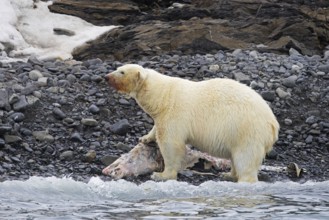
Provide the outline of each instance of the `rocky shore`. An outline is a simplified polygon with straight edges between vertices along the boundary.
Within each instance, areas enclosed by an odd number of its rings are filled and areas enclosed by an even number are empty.
[[[104,75],[122,64],[118,61],[104,61],[97,59],[82,61],[41,61],[31,57],[26,63],[22,62],[0,64],[0,172],[1,180],[18,179],[26,179],[30,176],[70,176],[78,180],[86,181],[93,176],[99,176],[107,180],[112,179],[101,174],[102,169],[122,154],[131,150],[138,142],[138,138],[146,133],[152,126],[152,120],[138,106],[134,101],[119,95],[109,88],[103,79]],[[279,140],[264,162],[265,165],[286,166],[292,162],[298,164],[304,171],[299,179],[287,173],[268,172],[263,173],[273,181],[290,179],[302,182],[309,180],[318,181],[329,180],[329,56],[305,56],[291,48],[288,55],[279,55],[271,53],[262,53],[252,50],[237,50],[226,52],[220,50],[213,54],[197,55],[170,54],[144,57],[130,61],[166,74],[198,81],[216,77],[232,78],[248,85],[261,94],[268,102],[276,115],[281,126]],[[217,176],[182,173],[178,179],[197,184],[209,179],[220,180]],[[138,182],[150,179],[147,175],[129,179]]]

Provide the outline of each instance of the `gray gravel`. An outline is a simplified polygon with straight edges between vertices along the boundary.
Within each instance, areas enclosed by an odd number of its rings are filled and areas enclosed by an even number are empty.
[[[82,62],[74,61],[41,61],[31,57],[26,63],[20,62],[0,65],[0,171],[1,179],[25,179],[32,175],[47,176],[71,176],[76,179],[86,181],[92,176],[99,175],[106,180],[111,178],[102,176],[101,171],[104,166],[136,145],[139,137],[152,128],[152,119],[143,112],[133,100],[124,98],[109,88],[103,79],[104,75],[123,64],[117,61],[104,61],[95,59]],[[281,124],[280,137],[273,150],[265,161],[266,165],[285,166],[292,162],[296,163],[306,171],[301,178],[296,178],[292,175],[271,173],[265,173],[275,180],[288,178],[298,181],[314,180],[316,181],[329,180],[329,60],[316,56],[312,57],[302,56],[295,50],[288,55],[267,54],[250,51],[236,50],[231,53],[220,51],[216,54],[188,56],[182,55],[165,55],[145,58],[138,61],[130,61],[172,76],[176,76],[197,81],[217,77],[235,79],[250,86],[258,92],[267,100]],[[199,183],[210,178],[201,176],[187,177],[180,175],[181,180]],[[149,176],[131,179],[135,181],[142,181],[150,177]]]

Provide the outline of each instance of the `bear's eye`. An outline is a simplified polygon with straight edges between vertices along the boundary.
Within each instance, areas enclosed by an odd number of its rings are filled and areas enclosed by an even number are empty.
[[[124,71],[120,71],[120,74],[123,75],[124,75]]]

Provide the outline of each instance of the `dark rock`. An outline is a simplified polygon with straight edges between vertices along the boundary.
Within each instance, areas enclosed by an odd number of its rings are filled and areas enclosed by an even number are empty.
[[[101,145],[99,142],[95,141],[90,143],[90,148],[95,149],[102,146]]]
[[[121,142],[118,143],[114,146],[119,150],[126,152],[130,151],[132,148],[128,145]]]
[[[85,162],[89,162],[89,163],[95,160],[96,158],[96,152],[95,150],[91,150],[89,151],[84,155],[83,159]]]
[[[67,79],[70,83],[74,83],[77,79],[75,75],[71,74],[67,75],[66,79],[67,77]]]
[[[265,87],[263,86],[262,86],[258,83],[255,81],[251,81],[250,86],[252,89],[259,89]]]
[[[287,87],[289,88],[293,88],[296,84],[296,81],[298,77],[295,75],[291,75],[293,76],[289,76],[288,78],[283,79],[282,84]]]
[[[79,79],[82,81],[90,81],[91,80],[91,76],[87,74],[85,74]]]
[[[96,68],[104,62],[100,59],[98,58],[94,58],[96,59],[92,59],[88,60],[89,68],[93,69],[95,69],[91,67],[95,66],[95,68]]]
[[[64,120],[63,118],[63,123],[68,126],[74,125],[74,121],[75,123],[74,119],[70,118],[65,118]]]
[[[5,89],[0,89],[0,109],[3,109],[10,110],[9,99],[8,95],[8,91]]]
[[[82,142],[85,140],[81,137],[80,133],[76,132],[75,132],[71,135],[70,139],[71,141],[78,142]]]
[[[329,128],[329,122],[323,122],[321,123],[325,128]]]
[[[96,105],[92,104],[88,109],[91,113],[96,114],[97,114],[101,111],[100,110]]]
[[[17,163],[21,162],[20,159],[14,156],[12,156],[11,159],[12,161]]]
[[[5,141],[4,139],[0,138],[0,147],[4,147],[6,142]]]
[[[73,31],[61,28],[54,28],[53,30],[56,35],[60,35],[73,36],[75,35],[75,32]]]
[[[329,64],[325,64],[323,65],[319,65],[318,69],[321,71],[328,73],[329,73]]]
[[[126,106],[130,105],[130,102],[128,100],[121,98],[119,99],[119,103],[123,105],[128,105]]]
[[[261,96],[267,101],[273,102],[274,101],[276,96],[274,91],[263,91],[262,93],[261,91]]]
[[[73,160],[74,156],[74,152],[69,150],[67,151],[65,151],[61,153],[59,158],[61,159],[59,160],[69,161]]]
[[[112,1],[114,0],[106,1],[96,1],[91,4],[90,5],[90,1],[84,0],[74,2],[70,1],[57,1],[56,3],[49,6],[50,11],[58,13],[73,15],[79,17],[81,17],[85,20],[97,25],[104,25],[105,23],[113,25],[126,24],[135,21],[137,15],[141,13],[136,3],[128,0],[124,1]],[[125,16],[124,12],[130,16]]]
[[[33,93],[35,91],[39,89],[38,85],[36,84],[31,84],[33,85],[29,85],[22,89],[21,91],[21,95],[29,95]]]
[[[12,130],[12,126],[4,124],[0,124],[0,135],[2,135],[11,131]]]
[[[6,156],[4,156],[4,160],[9,163],[12,163],[13,162],[10,157]],[[12,164],[9,165],[9,164],[6,166],[9,170],[11,168]]]
[[[28,143],[22,143],[22,145],[26,151],[31,152],[33,152],[33,148],[32,150]]]
[[[25,119],[25,115],[23,113],[17,112],[15,113],[11,114],[13,115],[8,116],[16,122],[21,122]]]
[[[311,129],[308,133],[312,135],[320,135],[321,133],[321,131],[317,129]]]
[[[29,105],[26,99],[26,96],[25,95],[21,95],[20,97],[19,95],[19,100],[13,104],[13,109],[16,111],[22,111],[26,110],[26,109]]]
[[[242,83],[249,85],[250,83],[250,76],[247,75],[241,72],[234,72],[233,75],[235,80],[236,80]]]
[[[103,81],[103,77],[102,77],[98,75],[94,75],[92,76],[91,77],[91,81],[96,82],[98,83]]]
[[[59,80],[57,84],[59,87],[70,87],[71,83],[67,80]]]
[[[310,135],[305,139],[305,143],[310,144],[308,143],[312,143],[313,139],[313,137],[314,136]]]
[[[98,90],[96,89],[98,88],[93,88],[89,90],[88,91],[88,95],[91,96],[96,94]]]
[[[46,153],[50,154],[54,152],[54,150],[51,146],[47,146],[45,150],[45,154]]]
[[[317,118],[315,116],[311,116],[307,118],[305,122],[308,124],[313,124],[317,122]]]
[[[129,130],[130,129],[130,125],[127,119],[122,119],[124,120],[121,120],[110,126],[110,130],[115,134],[121,135],[125,135]]]
[[[103,157],[99,160],[103,163],[103,165],[107,166],[111,164],[120,157],[116,156],[114,156],[108,155]]]
[[[60,109],[56,107],[53,109],[53,113],[55,117],[56,118],[61,120],[65,118],[66,118],[66,114]]]
[[[107,100],[103,98],[101,98],[97,101],[96,105],[97,103],[97,106],[104,106],[106,104]]]
[[[11,135],[5,134],[4,137],[5,142],[9,144],[11,143],[15,143],[23,141],[22,140],[22,138],[16,135]]]
[[[98,123],[95,119],[89,118],[85,118],[81,120],[81,122],[83,125],[93,127],[98,125]]]
[[[32,131],[30,129],[26,128],[20,128],[20,133],[25,136],[31,136],[32,135]]]
[[[278,153],[273,149],[267,154],[267,158],[270,159],[276,160],[278,156]]]

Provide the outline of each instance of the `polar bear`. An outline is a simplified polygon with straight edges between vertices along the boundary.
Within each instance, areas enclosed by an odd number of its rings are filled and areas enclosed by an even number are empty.
[[[151,178],[157,181],[172,179],[177,179],[177,174],[181,167],[187,144],[191,144],[201,151],[206,152],[213,156],[231,159],[231,177],[239,182],[258,182],[258,171],[267,152],[271,151],[273,144],[278,140],[279,124],[271,109],[258,93],[247,86],[231,79],[213,79],[197,82],[161,74],[154,70],[145,68],[136,64],[127,64],[120,67],[115,71],[106,75],[107,82],[119,92],[134,98],[141,108],[153,118],[154,126],[151,131],[139,140],[144,143],[156,140],[164,160],[165,167],[163,172],[154,172]]]

